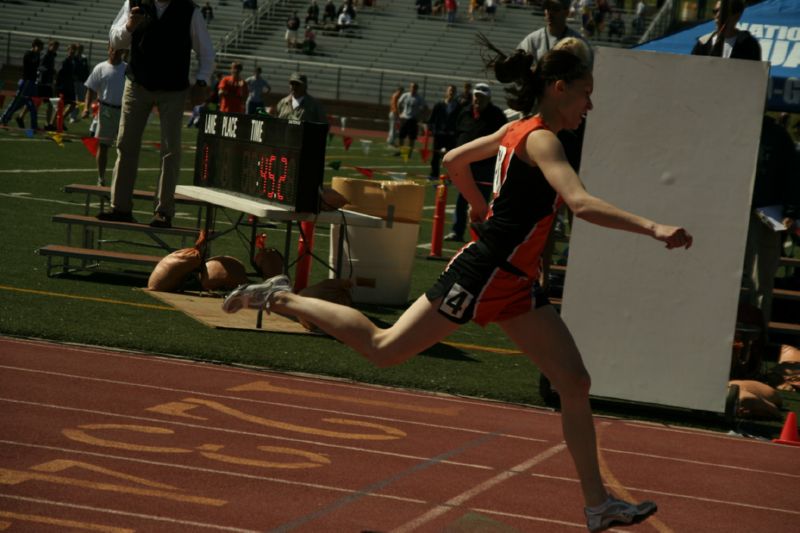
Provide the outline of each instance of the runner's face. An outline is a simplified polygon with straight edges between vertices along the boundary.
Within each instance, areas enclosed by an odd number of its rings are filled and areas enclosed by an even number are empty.
[[[563,122],[563,127],[570,130],[578,128],[586,115],[593,107],[591,96],[593,89],[593,79],[590,74],[585,77],[574,81],[566,85],[561,104],[559,107]]]

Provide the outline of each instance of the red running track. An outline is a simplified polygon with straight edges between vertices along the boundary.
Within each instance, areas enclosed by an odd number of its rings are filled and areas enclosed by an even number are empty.
[[[488,402],[90,348],[0,337],[0,531],[135,531],[470,532],[585,531],[578,483],[560,432],[559,416],[548,411]],[[693,532],[796,532],[800,521],[800,448],[653,424],[597,418],[598,436],[605,480],[620,496],[658,501],[660,511],[649,520],[626,531]]]

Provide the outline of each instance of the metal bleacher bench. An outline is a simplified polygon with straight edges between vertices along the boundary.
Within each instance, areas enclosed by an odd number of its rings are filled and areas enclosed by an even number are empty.
[[[181,237],[182,246],[187,239],[195,240],[199,234],[201,212],[207,203],[176,194],[175,200],[176,204],[198,207],[197,221],[194,227],[155,228],[145,224],[98,220],[90,211],[93,207],[92,198],[100,198],[100,211],[110,197],[110,187],[78,184],[71,184],[64,187],[64,192],[82,194],[86,196],[83,215],[69,214],[59,214],[52,217],[53,222],[66,225],[66,245],[50,244],[36,250],[37,254],[47,258],[47,275],[51,276],[54,269],[60,269],[61,273],[98,268],[102,261],[153,267],[167,254],[175,250],[161,236]],[[102,229],[110,229],[134,232],[145,235],[153,242],[147,243],[128,243],[163,250],[163,255],[150,255],[102,249],[102,244],[109,242],[102,239]],[[153,201],[154,192],[134,189],[133,199]],[[74,227],[82,228],[79,236],[74,235]],[[80,263],[70,263],[70,259],[78,259]],[[60,258],[61,262],[54,262],[54,258]]]

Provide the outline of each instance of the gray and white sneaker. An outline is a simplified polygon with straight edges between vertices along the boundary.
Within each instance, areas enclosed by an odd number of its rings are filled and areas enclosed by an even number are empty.
[[[280,292],[292,291],[292,285],[287,275],[279,275],[268,279],[261,283],[255,284],[247,284],[239,286],[226,297],[223,303],[222,307],[225,312],[234,313],[245,307],[256,309],[264,309],[269,312],[270,299],[273,294]]]
[[[646,501],[636,504],[629,503],[609,496],[609,499],[603,507],[597,511],[593,511],[588,508],[583,509],[585,514],[589,531],[596,532],[605,530],[615,525],[628,525],[638,523],[644,520],[657,511],[657,505],[651,501]]]

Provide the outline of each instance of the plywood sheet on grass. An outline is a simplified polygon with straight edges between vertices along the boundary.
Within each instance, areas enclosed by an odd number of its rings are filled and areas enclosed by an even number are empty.
[[[208,326],[216,328],[288,333],[301,334],[314,334],[307,330],[299,323],[276,314],[262,314],[262,328],[257,328],[257,311],[252,309],[244,309],[236,313],[230,314],[223,311],[221,307],[222,299],[214,296],[197,293],[175,293],[151,291],[146,292],[153,297],[175,308],[196,320]]]

